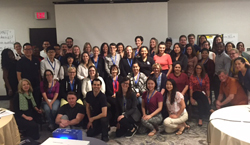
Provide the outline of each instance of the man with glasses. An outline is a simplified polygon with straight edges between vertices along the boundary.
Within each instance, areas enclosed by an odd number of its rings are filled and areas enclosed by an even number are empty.
[[[101,133],[102,133],[102,140],[106,142],[110,141],[109,140],[108,135],[108,127],[107,108],[107,102],[105,94],[103,94],[100,90],[102,83],[99,79],[94,79],[92,82],[92,91],[88,92],[86,96],[86,111],[89,121],[88,125],[87,126],[87,136],[91,136],[89,137],[95,136]]]
[[[40,90],[40,63],[38,59],[32,56],[33,52],[33,51],[32,47],[30,43],[26,43],[23,45],[23,49],[24,55],[17,63],[17,78],[19,82],[22,78],[25,78],[29,80],[30,81],[33,88],[33,95],[37,105],[39,109],[41,101]]]

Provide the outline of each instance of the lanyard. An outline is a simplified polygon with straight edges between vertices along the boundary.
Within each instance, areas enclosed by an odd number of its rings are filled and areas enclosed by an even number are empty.
[[[75,67],[72,63],[71,67]],[[67,69],[68,68],[71,66],[67,65]]]
[[[200,82],[198,75],[197,78],[197,79],[202,89],[202,78]]]
[[[162,73],[158,76],[157,81],[157,90],[160,91],[161,81],[161,79]]]
[[[151,99],[154,94],[155,90],[154,90],[149,99],[149,94],[148,92],[147,99],[147,105],[149,103]]]
[[[136,50],[135,52],[135,56],[138,56],[136,55],[140,52]]]
[[[72,85],[70,81],[69,81],[71,89],[71,91],[73,91],[75,82],[75,80],[74,78]]]
[[[54,67],[53,67],[51,62],[47,57],[47,60],[49,63],[54,72],[55,72],[56,64],[55,60],[54,63]]]
[[[128,63],[131,69],[133,61],[133,59],[130,60],[130,63],[128,58],[127,58]]]
[[[53,86],[53,82],[55,81],[52,81],[52,84],[49,90],[49,94],[51,94]]]
[[[124,104],[123,108],[124,106],[124,112],[126,109],[126,102],[127,104],[126,99],[123,95],[123,106]]]
[[[207,58],[205,62],[203,64],[207,63],[207,62],[209,58]]]
[[[138,75],[137,74],[137,79],[135,80],[135,84],[137,84],[139,79],[140,73],[140,71]]]
[[[115,82],[112,78],[113,82],[113,83],[115,90],[119,91],[118,90],[118,86],[117,83],[118,79],[118,75],[116,78],[116,80]]]
[[[117,55],[115,55],[115,61],[113,60],[113,56],[111,56],[111,59],[113,63],[114,66],[115,64]]]
[[[93,60],[94,64],[97,69],[99,58],[98,56],[96,63],[94,60],[94,57]],[[111,56],[111,58],[112,58],[112,57]]]

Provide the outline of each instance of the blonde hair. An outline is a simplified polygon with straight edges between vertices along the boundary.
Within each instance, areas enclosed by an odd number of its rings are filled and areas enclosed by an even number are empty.
[[[238,49],[234,48],[233,48],[229,51],[232,52],[230,51],[235,51],[235,53],[239,54],[239,53]]]
[[[69,67],[67,70],[67,72],[72,71],[72,70],[76,71],[76,68],[74,67]]]
[[[18,84],[18,93],[22,93],[23,95],[24,91],[22,88],[22,85],[25,80],[29,85],[30,87],[29,88],[29,92],[33,92],[33,89],[31,84],[29,80],[24,78],[20,80]]]
[[[159,67],[161,72],[162,70],[162,68],[160,64],[158,63],[156,63],[152,65],[152,69],[156,69],[154,68]]]

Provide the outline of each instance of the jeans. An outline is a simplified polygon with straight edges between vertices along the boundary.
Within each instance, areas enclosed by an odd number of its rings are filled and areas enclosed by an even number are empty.
[[[55,100],[53,104],[52,105],[52,109],[49,108],[48,104],[44,101],[42,102],[43,108],[45,112],[46,117],[48,120],[50,125],[54,125],[55,124],[55,120],[57,113],[58,107],[59,109],[60,102],[59,100]]]

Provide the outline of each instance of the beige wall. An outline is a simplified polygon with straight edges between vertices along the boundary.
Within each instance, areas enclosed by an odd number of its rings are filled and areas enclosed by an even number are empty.
[[[250,0],[170,0],[169,3],[168,15],[169,21],[169,29],[168,33],[170,37],[177,39],[181,34],[187,35],[191,33],[198,34],[213,34],[234,33],[238,33],[239,41],[244,42],[246,47],[250,48],[249,34],[250,30]]]

